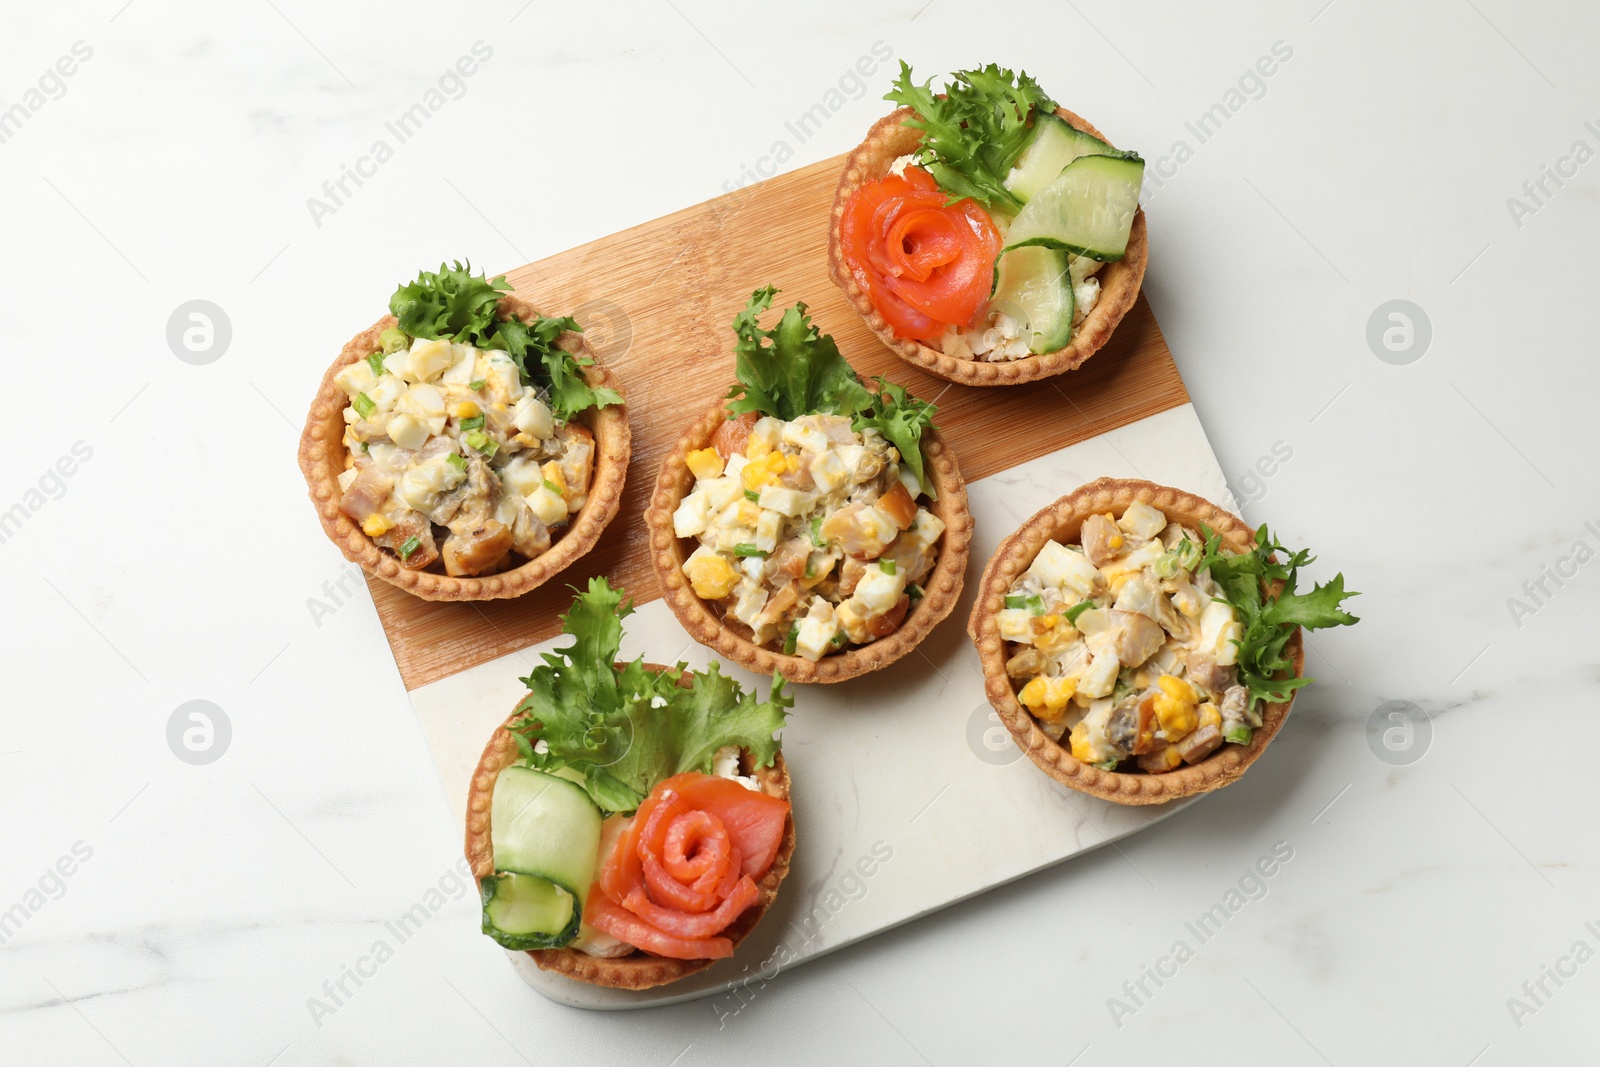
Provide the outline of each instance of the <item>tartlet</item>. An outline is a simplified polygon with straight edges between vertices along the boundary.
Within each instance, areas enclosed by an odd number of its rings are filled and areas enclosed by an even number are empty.
[[[684,434],[664,460],[646,514],[652,562],[666,601],[692,638],[752,671],[804,683],[833,683],[883,668],[906,655],[953,609],[961,591],[973,527],[964,483],[953,453],[929,421],[920,429],[923,495],[902,490],[900,481],[862,503],[849,504],[870,522],[880,521],[875,506],[897,496],[906,509],[895,522],[907,537],[926,535],[920,566],[928,569],[914,575],[891,560],[901,539],[887,526],[875,536],[893,538],[860,545],[828,538],[832,528],[820,517],[835,515],[840,492],[849,492],[857,473],[838,483],[811,483],[808,472],[829,459],[833,449],[851,447],[824,443],[807,465],[788,467],[790,480],[798,480],[807,489],[834,486],[819,492],[798,492],[807,502],[781,519],[777,547],[743,543],[731,547],[734,556],[773,556],[760,584],[729,571],[729,586],[708,599],[686,573],[686,564],[698,561],[709,550],[679,526],[680,511],[694,486],[708,484],[691,469],[697,459],[715,456],[713,481],[728,481],[736,461],[755,455],[756,434],[764,422],[798,437],[821,432],[805,423],[814,418],[832,419],[848,430],[849,422],[836,416],[799,415],[793,422],[764,417],[756,422],[744,450],[728,456],[718,449],[719,431],[735,417],[736,400],[716,403]],[[743,602],[737,590],[754,583],[764,605],[781,600],[762,591],[762,583],[781,581],[775,568],[784,556],[785,537],[815,552],[803,575],[787,582],[799,596],[787,598],[787,608],[779,629],[759,637],[751,622],[734,617]],[[861,634],[885,629],[875,624],[864,628],[854,613],[869,595],[852,596],[843,584],[848,573],[851,589],[894,585],[891,596],[869,609],[880,612],[887,631],[863,641]],[[826,335],[818,335],[799,304],[785,314],[798,314],[814,341],[827,346],[831,370],[850,387],[866,391]],[[746,481],[744,494],[712,507],[713,514],[725,514],[737,506],[767,515],[766,489],[757,494]],[[745,326],[769,340],[780,331],[761,334],[752,316],[766,307],[773,290],[758,290],[745,314],[751,316]],[[815,616],[817,629],[826,628],[830,644],[807,638],[812,617],[799,622],[800,615]],[[779,446],[795,453],[803,449],[786,437],[763,458],[780,458]],[[830,605],[819,594],[839,575],[839,593],[829,593]],[[745,341],[740,360],[750,359],[751,342]],[[785,631],[789,635],[779,648],[771,647]],[[740,466],[741,477],[759,460]],[[920,404],[900,391],[900,401]],[[930,567],[924,553],[937,551]],[[810,545],[802,531],[810,521]],[[705,538],[722,531],[704,528]],[[774,349],[759,349],[775,360]],[[741,380],[731,397],[747,386]],[[890,456],[899,454],[879,441]],[[900,598],[891,611],[888,600]],[[822,509],[808,520],[811,508]]]
[[[985,569],[968,629],[980,656],[988,699],[1023,752],[1044,772],[1068,787],[1116,803],[1135,805],[1153,804],[1212,791],[1237,780],[1275,737],[1289,714],[1294,699],[1259,704],[1261,724],[1252,731],[1248,744],[1224,744],[1194,764],[1161,773],[1131,773],[1121,770],[1105,770],[1074,757],[1068,746],[1051,738],[1020,700],[1017,687],[1007,671],[1007,643],[1001,632],[1000,618],[1011,584],[1027,571],[1048,541],[1070,544],[1078,540],[1084,521],[1095,515],[1121,516],[1136,501],[1160,510],[1169,521],[1191,530],[1209,528],[1229,551],[1244,553],[1255,547],[1256,532],[1236,516],[1193,494],[1143,481],[1104,478],[1076,490],[1036,514],[1002,542]],[[1298,627],[1283,650],[1293,669],[1279,673],[1278,679],[1298,678],[1303,668],[1303,641]]]
[[[900,358],[942,379],[972,386],[997,386],[1028,382],[1074,370],[1102,348],[1137,299],[1147,264],[1148,238],[1143,208],[1135,210],[1123,255],[1099,268],[1100,293],[1097,303],[1075,327],[1065,346],[1004,361],[992,361],[949,354],[942,339],[919,340],[900,335],[876,306],[850,264],[843,237],[847,204],[862,187],[890,175],[898,160],[917,151],[924,141],[924,131],[904,124],[918,113],[907,105],[874,123],[865,140],[849,154],[838,184],[830,215],[829,274],[870,328]],[[1077,131],[1101,141],[1107,140],[1088,120],[1059,105],[1053,113]]]
[[[394,553],[385,550],[342,510],[339,478],[349,465],[343,413],[351,399],[335,378],[341,371],[383,347],[379,336],[399,323],[394,315],[387,315],[349,341],[326,373],[311,406],[300,442],[298,460],[324,531],[346,557],[372,575],[422,599],[437,601],[480,600],[516,597],[540,585],[591,550],[618,509],[631,450],[631,436],[624,404],[586,409],[573,417],[594,435],[595,459],[586,499],[546,550],[508,569],[479,576],[457,576],[404,566]],[[588,386],[622,392],[619,380],[595,356],[579,333],[568,329],[554,345],[584,362],[580,369]],[[536,307],[516,295],[506,294],[498,299],[497,316],[502,322],[514,318],[532,322],[540,316]]]
[[[685,960],[660,957],[637,950],[628,955],[608,958],[589,955],[572,947],[530,950],[528,954],[540,969],[555,972],[577,981],[616,989],[641,990],[675,981],[713,966],[717,959]],[[519,760],[519,750],[508,727],[522,716],[514,711],[489,741],[472,776],[466,815],[465,852],[475,878],[488,878],[496,872],[491,838],[491,799],[499,773]],[[722,933],[737,945],[750,934],[774,900],[789,870],[796,837],[791,813],[775,860],[758,883],[759,898]],[[740,773],[754,777],[763,793],[787,801],[790,796],[790,776],[780,751],[770,767],[751,768],[748,752],[740,752]],[[658,673],[666,668],[649,663],[645,669]]]

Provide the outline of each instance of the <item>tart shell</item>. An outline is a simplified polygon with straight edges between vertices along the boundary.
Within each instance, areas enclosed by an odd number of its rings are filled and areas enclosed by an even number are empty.
[[[885,176],[894,160],[919,148],[923,131],[902,124],[915,113],[908,106],[883,117],[871,128],[866,139],[850,153],[838,184],[830,216],[829,260],[831,277],[875,334],[903,360],[945,380],[972,386],[997,386],[1030,382],[1076,369],[1102,347],[1138,298],[1148,259],[1147,225],[1142,207],[1136,211],[1123,259],[1105,264],[1096,275],[1101,284],[1100,297],[1064,348],[1007,361],[959,359],[925,343],[898,336],[853,275],[842,251],[841,224],[847,202],[862,185]],[[1056,114],[1081,131],[1110,143],[1091,123],[1071,111],[1058,107]]]
[[[1046,735],[1030,712],[1021,705],[1006,670],[1006,641],[1000,636],[997,617],[1011,583],[1029,567],[1047,539],[1070,544],[1078,539],[1082,523],[1090,514],[1120,514],[1136,500],[1160,509],[1169,519],[1195,531],[1203,523],[1222,537],[1223,546],[1243,552],[1254,545],[1254,530],[1237,517],[1192,494],[1146,481],[1104,478],[1077,489],[1036,514],[1002,542],[984,572],[968,629],[980,656],[987,696],[1023,753],[1055,780],[1083,793],[1126,805],[1148,805],[1213,791],[1238,779],[1276,736],[1288,715],[1294,700],[1262,705],[1263,726],[1255,730],[1249,745],[1225,744],[1198,763],[1160,774],[1108,772],[1075,759],[1069,749]],[[1298,627],[1285,648],[1297,676],[1303,672],[1305,650]]]
[[[575,419],[594,432],[596,457],[588,498],[562,534],[544,553],[511,569],[484,576],[458,577],[407,568],[392,554],[382,549],[340,510],[341,491],[336,478],[346,469],[343,412],[349,399],[333,377],[346,366],[382,348],[377,337],[398,321],[390,314],[348,342],[323,378],[299,442],[298,460],[324,531],[345,556],[367,573],[427,601],[471,601],[515,597],[536,588],[592,549],[617,511],[631,451],[631,438],[625,404],[580,412]],[[594,362],[582,369],[589,385],[622,391],[618,378],[598,361],[579,333],[568,330],[556,342],[561,349]],[[513,295],[502,296],[498,308],[502,320],[515,314],[527,320],[537,316],[535,306]]]
[[[570,948],[532,950],[527,953],[540,969],[559,973],[580,982],[617,989],[641,990],[669,983],[711,967],[717,960],[680,960],[656,956],[637,950],[626,956],[611,958],[594,957]],[[488,743],[471,779],[466,818],[465,853],[476,880],[494,875],[491,829],[492,794],[500,771],[518,761],[519,751],[508,728],[519,716],[514,710]],[[737,946],[748,936],[776,898],[779,887],[789,871],[796,839],[792,806],[778,851],[772,865],[757,884],[759,898],[722,932]],[[790,797],[790,779],[781,750],[770,768],[751,768],[748,751],[741,753],[741,773],[755,777],[764,793],[788,801]],[[645,664],[654,673],[666,669],[659,665]]]
[[[923,584],[924,597],[909,611],[901,627],[888,636],[814,661],[770,650],[751,641],[748,630],[696,595],[681,568],[697,542],[674,535],[673,514],[695,481],[687,466],[687,453],[709,446],[719,426],[731,416],[720,401],[684,434],[664,460],[645,518],[650,534],[651,558],[664,598],[693,639],[754,672],[798,683],[831,683],[847,680],[883,668],[905,656],[952,611],[962,591],[973,526],[964,483],[954,455],[935,429],[925,433],[922,440],[926,467],[938,496],[928,509],[945,523],[937,562]]]

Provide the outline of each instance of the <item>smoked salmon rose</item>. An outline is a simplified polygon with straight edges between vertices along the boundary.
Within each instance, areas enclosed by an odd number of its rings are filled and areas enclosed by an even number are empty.
[[[660,781],[619,837],[589,897],[583,918],[590,926],[641,950],[673,959],[717,959],[732,956],[733,942],[720,934],[759,898],[757,883],[773,863],[783,839],[790,803],[724,778],[689,772]]]

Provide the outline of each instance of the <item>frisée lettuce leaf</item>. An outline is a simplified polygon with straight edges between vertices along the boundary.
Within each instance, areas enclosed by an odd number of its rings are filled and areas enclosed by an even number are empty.
[[[595,577],[562,619],[564,631],[573,643],[541,656],[544,662],[522,680],[529,691],[509,728],[525,764],[548,773],[576,771],[594,803],[606,812],[634,811],[658,781],[685,771],[711,772],[715,751],[730,744],[749,750],[754,767],[770,767],[781,744],[773,735],[782,728],[793,701],[781,676],[776,678],[766,701],[722,673],[715,663],[705,671],[689,672],[683,664],[656,673],[646,669],[642,657],[619,666],[616,662],[623,632],[622,622],[634,607],[602,577]]]

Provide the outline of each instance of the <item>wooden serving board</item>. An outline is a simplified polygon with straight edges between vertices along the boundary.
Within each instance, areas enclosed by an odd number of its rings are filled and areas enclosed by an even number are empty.
[[[519,680],[553,642],[575,585],[604,572],[641,606],[629,622],[624,655],[703,666],[711,657],[688,637],[659,597],[642,516],[664,453],[733,382],[732,319],[755,287],[776,284],[781,305],[800,299],[862,376],[884,375],[939,405],[935,418],[967,478],[975,531],[964,596],[954,613],[911,655],[883,671],[841,685],[801,687],[783,741],[793,780],[798,842],[790,874],[775,905],[733,959],[666,988],[635,993],[598,989],[536,970],[525,954],[510,954],[520,973],[545,996],[582,1008],[629,1008],[721,993],[719,1016],[745,1002],[733,986],[766,981],[780,970],[1147,827],[1189,803],[1130,809],[1082,796],[1056,784],[1021,756],[985,701],[976,654],[962,631],[978,576],[999,541],[1032,513],[1075,487],[1099,476],[1144,477],[1221,501],[1227,488],[1149,306],[1141,297],[1106,347],[1075,373],[1023,386],[983,389],[947,384],[901,362],[864,325],[827,274],[827,220],[842,155],[508,272],[517,292],[549,314],[572,314],[624,386],[633,434],[633,459],[620,511],[594,551],[557,579],[519,599],[471,604],[422,602],[380,581],[368,585],[458,823],[463,822],[468,780],[486,741],[523,694]],[[770,682],[733,667],[728,673],[765,691]]]
[[[686,428],[733,384],[732,319],[755,288],[771,283],[782,291],[775,305],[804,300],[821,330],[834,336],[843,354],[864,377],[883,374],[924,399],[939,398],[936,421],[970,482],[1189,400],[1148,304],[1141,296],[1105,348],[1072,374],[1022,386],[986,389],[947,384],[898,359],[869,330],[827,275],[827,221],[842,155],[508,272],[517,292],[549,314],[576,314],[598,354],[623,381],[633,435],[633,459],[621,509],[598,547],[559,579],[521,598],[472,604],[425,602],[380,581],[368,582],[408,691],[553,635],[571,596],[568,586],[605,573],[643,602],[659,596],[649,559],[643,516],[662,458]]]

